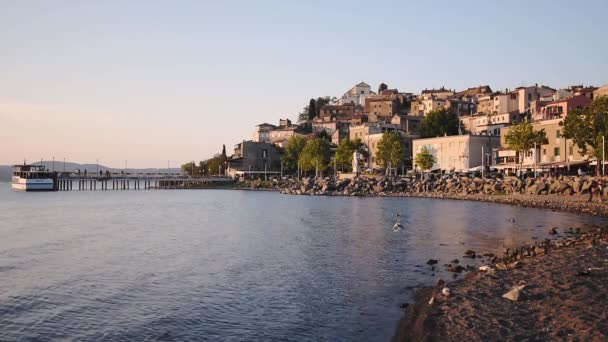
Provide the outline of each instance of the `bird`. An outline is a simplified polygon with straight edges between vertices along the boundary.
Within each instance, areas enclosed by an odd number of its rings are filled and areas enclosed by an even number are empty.
[[[442,290],[442,294],[445,296],[449,296],[450,294],[450,289],[446,287],[445,286]]]
[[[396,222],[398,223],[395,223],[393,227],[393,231],[395,232],[401,229],[404,229],[404,227],[400,222]]]
[[[510,221],[508,222],[515,223],[515,218],[513,217],[507,220]]]

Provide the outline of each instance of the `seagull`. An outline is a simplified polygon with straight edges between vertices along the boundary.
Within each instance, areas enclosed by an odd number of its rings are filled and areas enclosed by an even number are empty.
[[[393,227],[393,231],[396,232],[401,229],[404,229],[404,227],[400,222],[396,222],[398,223],[395,223]]]
[[[515,218],[513,217],[507,220],[510,221],[508,222],[515,223]]]

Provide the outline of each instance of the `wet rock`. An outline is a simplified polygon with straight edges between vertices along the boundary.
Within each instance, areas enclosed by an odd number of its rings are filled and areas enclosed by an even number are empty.
[[[427,262],[428,265],[434,265],[438,263],[438,260],[433,259],[429,259]]]
[[[465,256],[462,257],[471,258],[476,258],[476,254],[475,252],[471,250],[467,250],[465,253]]]
[[[460,265],[455,265],[457,266],[451,266],[447,268],[447,271],[456,273],[460,273],[464,271],[465,269],[464,267]]]
[[[453,259],[451,262],[451,263],[456,264],[460,263],[459,262],[459,260],[457,259]]]

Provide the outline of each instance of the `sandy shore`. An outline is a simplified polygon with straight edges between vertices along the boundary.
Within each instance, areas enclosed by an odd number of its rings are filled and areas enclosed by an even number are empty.
[[[418,291],[416,303],[407,306],[393,341],[432,341],[543,340],[608,341],[608,228],[594,228],[588,232],[580,234],[567,234],[563,239],[547,241],[534,245],[524,246],[513,254],[496,261],[489,272],[474,271],[461,280],[446,285],[440,284],[432,288],[425,288]],[[524,285],[516,302],[502,296],[514,287]],[[449,287],[449,295],[441,294],[444,287]],[[503,267],[507,266],[508,270],[498,270]]]

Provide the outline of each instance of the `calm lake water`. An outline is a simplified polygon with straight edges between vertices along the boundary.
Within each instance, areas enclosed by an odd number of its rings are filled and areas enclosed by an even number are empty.
[[[429,258],[440,259],[440,264],[461,256],[468,249],[484,252],[497,252],[504,245],[518,244],[536,237],[545,239],[547,227],[574,227],[586,223],[605,222],[599,219],[540,210],[471,202],[423,199],[311,197],[281,195],[277,193],[214,190],[168,191],[112,191],[40,193],[12,193],[7,183],[0,183],[0,341],[74,340],[84,341],[389,341],[401,316],[400,303],[411,300],[414,287],[433,283],[440,277],[450,280],[451,274],[433,272],[426,262]],[[392,229],[398,212],[405,229],[395,233]]]

